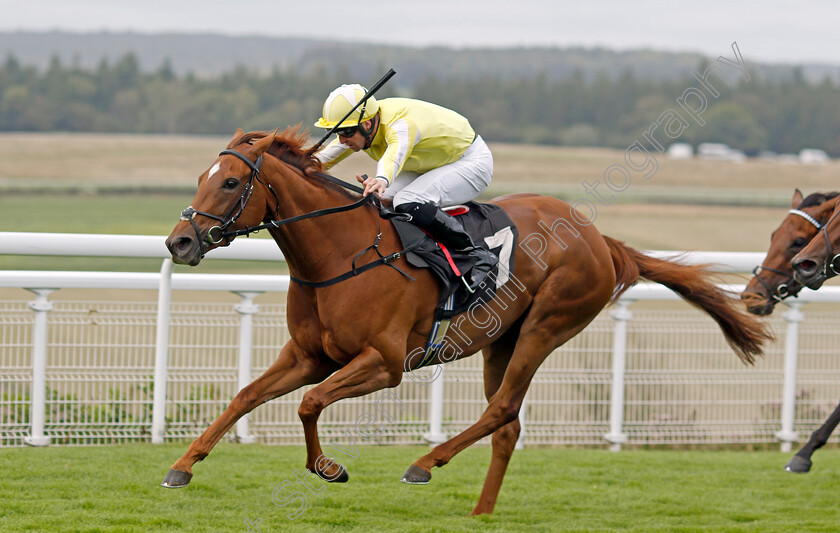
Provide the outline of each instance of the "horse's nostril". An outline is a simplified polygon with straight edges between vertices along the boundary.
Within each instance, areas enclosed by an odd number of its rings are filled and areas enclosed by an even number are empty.
[[[183,254],[191,249],[193,245],[193,239],[187,236],[174,239],[166,240],[166,245],[170,252],[174,255],[179,256]]]
[[[178,252],[183,252],[190,249],[192,246],[192,239],[188,237],[181,237],[175,241],[174,245],[174,249]]]
[[[809,259],[805,259],[793,265],[794,269],[801,274],[806,275],[811,275],[817,271],[817,263]]]

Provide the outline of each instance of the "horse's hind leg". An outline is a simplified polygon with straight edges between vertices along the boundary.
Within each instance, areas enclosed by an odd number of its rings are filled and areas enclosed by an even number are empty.
[[[494,431],[492,437],[492,452],[491,461],[480,497],[471,515],[487,514],[492,513],[510,460],[521,430],[518,418]],[[518,329],[509,333],[505,336],[513,342],[509,342],[504,338],[489,346],[483,350],[485,358],[484,365],[484,377],[485,395],[488,400],[495,394],[501,383],[513,350],[513,343],[518,335]]]
[[[182,487],[188,485],[192,476],[192,466],[206,457],[226,432],[243,416],[261,404],[306,385],[320,381],[327,377],[334,367],[329,367],[305,354],[293,341],[289,341],[284,347],[275,362],[258,378],[239,392],[220,416],[196,439],[191,443],[186,453],[174,463],[162,483],[163,487]]]
[[[589,284],[564,281],[574,273],[555,271],[549,280],[542,285],[523,324],[515,349],[498,390],[491,398],[488,406],[477,422],[455,437],[436,447],[429,453],[416,461],[403,476],[404,481],[410,483],[425,483],[431,478],[431,468],[445,465],[458,453],[482,438],[516,419],[523,400],[532,379],[541,363],[556,347],[561,345],[581,331],[608,302],[613,288],[605,284]]]
[[[805,473],[809,472],[812,464],[810,458],[815,451],[827,443],[828,439],[840,421],[840,405],[838,405],[822,426],[813,432],[809,440],[791,459],[785,466],[785,471],[796,473]]]

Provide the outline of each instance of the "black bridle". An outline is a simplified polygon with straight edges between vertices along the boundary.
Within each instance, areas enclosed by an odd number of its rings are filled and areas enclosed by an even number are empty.
[[[252,170],[241,196],[224,217],[220,217],[211,213],[197,210],[190,206],[181,212],[180,219],[191,223],[201,247],[202,240],[214,245],[226,240],[225,245],[229,244],[237,236],[246,235],[270,228],[275,228],[298,221],[352,210],[372,202],[377,208],[382,208],[377,198],[371,194],[364,196],[359,200],[347,205],[319,210],[283,219],[272,220],[262,224],[237,230],[226,231],[244,211],[253,193],[255,180],[267,188],[274,196],[276,203],[275,214],[279,212],[280,204],[279,197],[271,185],[260,178],[260,172],[263,159],[261,154],[254,163],[243,154],[230,148],[222,151],[219,155],[232,155],[240,159]],[[382,235],[381,226],[373,244],[355,256],[352,262],[352,269],[346,273],[321,282],[306,281],[290,276],[291,281],[310,287],[326,287],[358,275],[366,271],[381,265],[390,266],[411,280],[415,279],[391,263],[412,248],[407,248],[384,257],[377,247]],[[219,224],[210,228],[206,236],[203,240],[194,219],[197,214],[216,220]],[[352,191],[363,194],[364,190],[327,174],[317,173],[319,177]],[[379,259],[356,268],[356,260],[370,250],[374,250],[379,255]]]
[[[794,278],[793,275],[783,271],[759,265],[754,268],[752,272],[755,277],[766,290],[769,298],[779,302],[791,296],[797,297],[799,291],[795,288],[801,288]],[[784,282],[779,284],[773,289],[768,282],[763,279],[760,275],[762,271],[768,271],[787,278]],[[795,287],[793,291],[790,290],[791,287]]]
[[[205,239],[210,245],[220,244],[224,238],[230,242],[230,237],[235,235],[234,233],[226,232],[227,228],[235,222],[245,209],[253,193],[255,179],[267,187],[270,192],[274,195],[279,208],[279,198],[271,185],[263,182],[259,175],[263,158],[261,154],[254,163],[241,153],[230,149],[222,150],[219,155],[233,155],[242,161],[251,169],[251,173],[240,198],[231,208],[226,215],[222,217],[206,212],[197,210],[190,206],[181,212],[180,220],[189,221],[195,231],[199,244]],[[218,221],[219,225],[214,226],[209,229],[206,237],[202,239],[198,228],[194,220],[196,215],[201,215]],[[218,235],[214,237],[214,232]]]
[[[833,251],[828,233],[828,228],[832,221],[840,214],[840,210],[836,210],[826,224],[821,228],[821,232],[823,235],[826,249],[826,253],[823,268],[823,273],[826,278],[832,277],[840,274],[840,269],[836,265],[839,258],[840,260],[840,253],[836,254],[832,257]],[[831,271],[831,275],[829,275],[829,270]]]
[[[802,286],[796,282],[792,273],[788,273],[783,271],[760,265],[754,268],[752,272],[761,285],[767,290],[768,297],[778,302],[782,302],[785,299],[792,296],[797,297]],[[808,213],[797,209],[791,209],[788,214],[794,214],[803,218],[816,227],[818,231],[823,230],[828,224],[823,225]],[[773,289],[768,282],[763,279],[760,275],[762,271],[768,271],[780,276],[787,277],[785,281],[779,284]]]

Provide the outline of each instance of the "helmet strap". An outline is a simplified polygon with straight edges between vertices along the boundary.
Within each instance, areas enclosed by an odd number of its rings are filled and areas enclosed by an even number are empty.
[[[362,135],[365,140],[365,143],[363,149],[367,149],[371,146],[373,138],[378,127],[378,115],[374,115],[371,119],[371,126],[369,129],[365,129],[361,121],[358,124],[359,131]]]

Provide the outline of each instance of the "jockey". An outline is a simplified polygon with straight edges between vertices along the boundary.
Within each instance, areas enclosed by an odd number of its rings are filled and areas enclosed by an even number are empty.
[[[373,193],[382,198],[392,199],[395,211],[409,215],[411,221],[448,247],[475,256],[476,262],[467,285],[473,292],[499,259],[490,251],[475,244],[459,220],[446,214],[440,208],[459,204],[474,199],[488,187],[492,178],[493,157],[483,139],[476,134],[466,118],[451,110],[419,100],[404,98],[389,98],[378,101],[372,95],[356,112],[342,122],[336,132],[338,137],[315,155],[327,169],[355,152],[362,150],[377,162],[376,176],[365,179],[358,175],[357,180],[364,185],[364,195]],[[322,116],[314,126],[327,129],[333,128],[367,92],[360,84],[338,86],[325,100]]]

